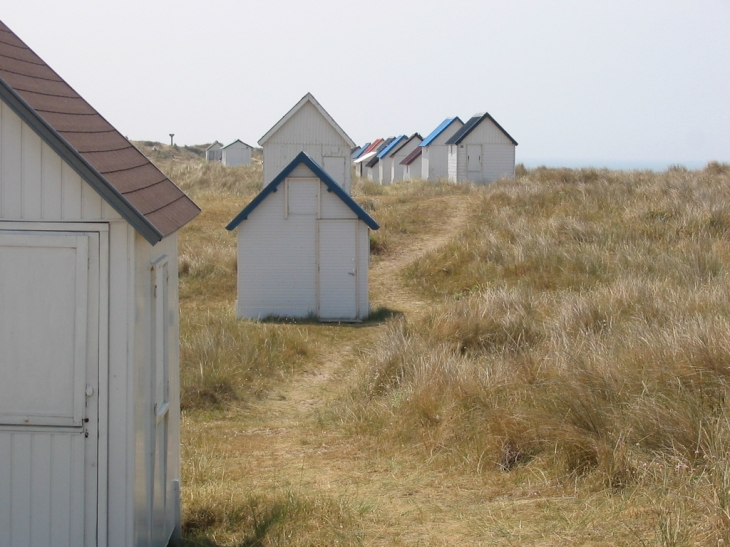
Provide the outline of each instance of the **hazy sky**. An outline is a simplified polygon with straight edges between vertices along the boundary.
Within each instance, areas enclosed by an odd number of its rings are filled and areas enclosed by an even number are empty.
[[[383,136],[417,132],[425,136],[445,118],[457,115],[465,121],[476,112],[488,111],[519,143],[516,161],[545,160],[699,163],[715,160],[730,162],[730,0],[417,0],[278,0],[205,2],[185,0],[62,0],[2,0],[0,18],[114,125],[131,139],[168,141],[172,132],[178,145],[240,139],[252,145],[309,90],[358,144]]]

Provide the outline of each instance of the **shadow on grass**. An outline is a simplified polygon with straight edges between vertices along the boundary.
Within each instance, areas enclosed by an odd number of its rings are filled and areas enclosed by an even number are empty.
[[[258,514],[253,505],[251,507],[251,513],[252,521],[248,525],[253,529],[240,543],[236,543],[234,547],[255,547],[263,545],[271,528],[285,520],[290,508],[288,503],[276,503],[261,514]],[[207,537],[205,532],[200,531],[196,534],[184,534],[182,543],[182,547],[222,547],[219,543]]]
[[[260,323],[271,324],[314,325],[326,325],[330,326],[335,325],[345,327],[360,327],[377,325],[386,321],[391,318],[403,316],[403,312],[383,306],[380,306],[372,311],[366,319],[359,321],[320,320],[314,313],[302,318],[281,317],[272,315],[267,316],[259,320]]]

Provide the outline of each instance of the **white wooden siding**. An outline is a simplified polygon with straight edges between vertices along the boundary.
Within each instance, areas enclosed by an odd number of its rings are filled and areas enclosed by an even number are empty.
[[[513,145],[512,141],[489,119],[485,118],[482,122],[477,125],[462,141],[460,144],[508,144]]]
[[[36,133],[15,114],[4,102],[0,101],[0,219],[42,221],[77,220],[100,221],[121,219],[120,215],[110,206],[54,151],[38,137]]]
[[[392,183],[392,159],[389,155],[380,159],[378,163],[379,169],[379,177],[378,182],[381,184],[388,185]]]
[[[483,158],[482,162],[483,174],[483,182],[490,183],[504,177],[514,177],[515,161],[515,146],[511,143],[509,144],[499,144],[483,145]]]
[[[399,163],[403,160],[420,144],[421,140],[417,138],[413,138],[407,142],[394,154],[390,160],[391,162],[391,172],[390,174],[391,182],[395,182],[403,180],[404,166]]]
[[[358,274],[357,253],[358,249],[357,234],[358,220],[323,220],[318,221],[319,242],[318,246],[319,262],[318,290],[319,298],[318,314],[321,319],[350,319],[358,317]]]
[[[237,142],[228,146],[217,152],[220,160],[223,165],[230,166],[249,164],[252,162],[252,149],[244,144]]]
[[[264,167],[264,185],[269,184],[299,153],[303,151],[310,155],[320,166],[324,167],[324,157],[343,157],[346,165],[351,155],[350,147],[331,124],[319,112],[312,104],[306,103],[263,145]],[[342,178],[336,173],[329,173],[332,178],[348,191],[351,186],[351,173],[349,169],[343,169]]]
[[[422,169],[423,153],[419,157],[412,161],[410,165],[404,166],[403,180],[413,180],[422,178]]]
[[[440,179],[449,179],[449,146],[445,144],[464,124],[459,121],[454,121],[426,147],[424,147],[423,158],[428,157],[428,162],[424,161],[422,165],[422,178],[429,181],[434,182]]]
[[[427,146],[423,148],[421,156],[421,170],[420,177],[424,180],[429,180],[430,152],[430,147]]]
[[[303,166],[295,171],[305,179],[287,178],[276,193],[272,193],[238,226],[238,292],[237,313],[239,317],[259,319],[269,315],[299,317],[315,314],[321,309],[321,299],[333,293],[318,291],[321,284],[318,271],[319,260],[337,260],[352,253],[356,264],[357,286],[352,288],[351,299],[358,311],[358,315],[347,319],[361,318],[369,314],[368,299],[369,230],[353,211],[319,181],[317,190],[311,187],[313,173]],[[357,227],[354,233],[332,231],[324,236],[324,248],[318,231],[323,221],[342,221],[345,225]],[[291,214],[285,219],[285,203],[298,197],[309,205],[297,205],[299,214]],[[319,204],[311,204],[312,196],[318,196]],[[328,318],[341,318],[338,313],[331,312]],[[288,186],[289,192],[281,191]]]
[[[448,173],[448,180],[451,182],[458,182],[458,165],[459,145],[448,145],[447,165]]]

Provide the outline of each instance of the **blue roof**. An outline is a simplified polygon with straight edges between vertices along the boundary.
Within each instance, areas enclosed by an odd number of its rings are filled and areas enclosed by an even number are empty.
[[[368,142],[357,149],[352,155],[352,160],[356,159],[361,156],[364,151],[369,147],[371,143],[369,142]]]
[[[369,227],[374,230],[380,229],[378,223],[356,202],[305,152],[300,152],[293,161],[245,207],[226,227],[227,230],[234,230],[242,221],[247,219],[251,212],[270,194],[278,190],[278,185],[286,179],[297,166],[304,164],[327,186],[328,192],[332,192],[339,198]]]
[[[377,158],[380,159],[384,158],[398,143],[407,138],[407,135],[401,135],[393,140],[389,145],[384,148],[378,153]]]
[[[448,127],[455,121],[457,120],[461,122],[460,118],[456,117],[452,117],[446,119],[433,131],[423,140],[419,146],[424,147],[429,145],[434,140]]]

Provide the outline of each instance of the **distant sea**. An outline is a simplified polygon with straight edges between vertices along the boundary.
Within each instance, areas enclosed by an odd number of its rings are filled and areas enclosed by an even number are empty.
[[[671,166],[683,166],[691,170],[701,169],[705,167],[708,161],[667,161],[645,160],[580,160],[558,159],[525,159],[517,157],[516,163],[521,163],[528,168],[535,168],[540,166],[553,167],[553,168],[562,167],[574,169],[583,168],[603,168],[613,170],[648,170],[660,172],[665,171]]]

